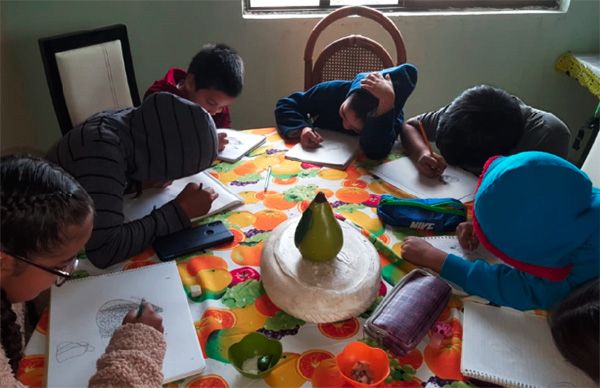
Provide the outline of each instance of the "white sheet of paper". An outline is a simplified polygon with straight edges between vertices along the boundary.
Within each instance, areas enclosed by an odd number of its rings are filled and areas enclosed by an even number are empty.
[[[120,326],[125,315],[133,308],[138,308],[142,298],[159,310],[162,317],[167,348],[163,366],[164,383],[177,380],[201,372],[206,365],[197,338],[187,299],[175,262],[168,262],[122,272],[118,272],[71,281],[59,288],[53,287],[51,291],[48,372],[48,386],[82,387],[87,385],[90,378],[96,371],[96,361],[103,353],[111,338],[113,331]]]
[[[322,136],[324,140],[319,147],[311,149],[302,147],[299,142],[286,153],[285,157],[289,159],[312,163],[319,165],[323,165],[335,168],[346,168],[359,150],[359,137],[349,135],[339,132],[320,129],[316,128],[317,133]]]
[[[403,157],[393,161],[374,167],[370,172],[403,191],[421,198],[452,198],[467,202],[473,200],[475,190],[477,183],[477,177],[466,171],[453,166],[448,166],[441,177],[443,182],[438,179],[427,178],[421,175],[409,157]]]
[[[220,160],[232,163],[240,159],[254,148],[265,142],[267,136],[249,133],[231,129],[219,128],[216,132],[227,134],[228,143],[225,147],[223,151],[219,152],[218,157]]]
[[[231,191],[219,181],[207,173],[201,172],[192,176],[176,180],[168,187],[164,189],[146,189],[139,197],[135,198],[132,195],[125,199],[123,209],[126,218],[130,220],[135,220],[150,214],[154,207],[158,208],[170,201],[176,198],[189,182],[202,183],[204,188],[212,188],[218,195],[207,214],[197,219],[201,219],[220,212],[243,204],[243,199]]]
[[[499,264],[503,263],[500,259],[490,252],[481,244],[476,249],[471,251],[463,249],[460,245],[457,237],[453,236],[435,236],[431,237],[421,237],[435,247],[449,254],[453,254],[468,260],[473,261],[478,259],[482,259],[490,264]],[[450,281],[446,280],[453,288],[454,294],[463,296],[468,295],[461,287]],[[433,270],[432,274],[437,275]]]
[[[592,387],[597,385],[581,371],[566,361],[554,344],[548,323],[544,317],[516,310],[469,302],[464,302],[463,336],[461,360],[461,370],[464,375],[504,386],[535,387]]]

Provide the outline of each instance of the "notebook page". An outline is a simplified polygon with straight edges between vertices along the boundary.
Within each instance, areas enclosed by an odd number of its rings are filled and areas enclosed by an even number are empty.
[[[448,166],[440,179],[427,178],[421,175],[409,157],[404,157],[382,164],[371,169],[370,172],[390,184],[402,190],[419,198],[452,198],[467,202],[473,200],[475,190],[477,183],[477,177],[466,171],[453,166]]]
[[[243,201],[241,197],[231,191],[219,181],[205,172],[201,172],[195,175],[179,179],[175,181],[168,187],[164,189],[150,189],[144,190],[140,196],[134,199],[132,194],[126,198],[124,202],[123,212],[128,220],[135,220],[150,214],[154,207],[158,208],[177,197],[177,196],[185,187],[190,182],[201,184],[206,188],[212,188],[218,195],[207,214],[196,219],[201,219],[231,208],[242,205]]]
[[[228,143],[225,147],[224,150],[219,152],[218,159],[231,163],[237,161],[253,149],[265,142],[267,136],[249,133],[231,129],[219,128],[216,132],[227,134]]]
[[[545,317],[506,308],[500,308],[479,303],[465,302],[464,308],[463,336],[461,366],[461,372],[467,376],[503,385],[530,387],[582,387],[596,385],[585,374],[564,360],[554,343]]]
[[[303,148],[299,142],[287,152],[285,157],[289,159],[340,168],[345,168],[353,159],[359,148],[359,137],[346,134],[334,131],[320,129],[316,129],[318,133],[324,139],[320,146],[316,148]]]
[[[175,262],[168,262],[127,271],[95,276],[67,282],[61,288],[53,287],[51,291],[48,370],[48,386],[65,386],[74,387],[87,386],[88,379],[96,372],[96,361],[104,352],[114,331],[120,326],[124,316],[133,308],[137,308],[142,298],[152,305],[162,316],[167,349],[163,365],[164,383],[202,372],[205,366],[205,362],[197,338],[188,303]]]

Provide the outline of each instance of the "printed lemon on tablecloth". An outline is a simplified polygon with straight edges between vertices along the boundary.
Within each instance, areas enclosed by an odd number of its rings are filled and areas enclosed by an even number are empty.
[[[334,169],[327,168],[323,168],[319,173],[318,175],[322,178],[328,180],[342,180],[347,178],[348,174],[346,171]]]
[[[247,241],[240,244],[233,249],[231,253],[231,258],[236,264],[244,266],[259,266],[264,243],[263,241]]]
[[[296,364],[301,354],[286,352],[272,370],[270,374],[263,379],[272,388],[294,388],[302,386],[306,381],[298,371]]]
[[[462,344],[462,323],[457,319],[453,319],[450,323],[450,330],[441,341],[432,337],[424,351],[424,360],[429,369],[437,376],[443,379],[458,380],[464,380],[464,377],[460,371],[460,364]]]
[[[235,211],[237,212],[232,212],[226,217],[227,222],[233,225],[243,228],[247,227],[251,225],[256,221],[256,217],[251,212],[247,211]],[[257,203],[258,201],[254,192],[244,192],[247,193],[252,193]]]
[[[385,229],[381,221],[378,217],[371,217],[359,209],[365,209],[365,207],[361,205],[355,205],[349,204],[340,206],[335,209],[337,213],[350,220],[354,223],[367,230],[371,233],[377,236],[382,235]]]

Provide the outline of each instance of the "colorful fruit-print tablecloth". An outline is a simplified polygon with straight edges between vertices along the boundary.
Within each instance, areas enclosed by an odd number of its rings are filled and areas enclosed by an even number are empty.
[[[248,132],[267,135],[267,142],[235,164],[216,163],[209,172],[242,197],[245,205],[203,221],[222,220],[236,237],[231,244],[179,258],[177,264],[189,301],[198,339],[207,362],[205,373],[168,385],[186,387],[220,387],[251,386],[290,387],[310,386],[313,373],[321,361],[334,357],[350,342],[364,339],[362,326],[369,313],[341,322],[322,324],[307,323],[286,314],[271,302],[261,286],[259,269],[262,247],[271,230],[289,218],[299,216],[318,192],[324,192],[336,213],[352,221],[376,236],[397,255],[401,255],[401,241],[407,235],[427,235],[432,233],[383,226],[376,214],[376,207],[381,194],[387,193],[401,197],[408,196],[367,173],[375,163],[360,156],[344,171],[284,159],[285,153],[293,144],[284,143],[274,128],[260,128]],[[435,326],[443,335],[442,341],[430,341],[431,335],[426,336],[420,345],[404,357],[390,357],[391,373],[384,386],[428,386],[461,385],[460,361],[462,334],[462,299],[453,296]],[[257,331],[281,342],[284,356],[265,379],[254,380],[241,376],[231,365],[227,355],[228,346],[239,341],[248,333]],[[19,369],[18,376],[23,383],[32,386],[44,386],[47,347],[48,315],[46,311],[38,324]],[[380,296],[384,296],[414,266],[406,262],[392,263],[391,259],[380,253],[382,272]],[[126,270],[159,262],[152,250],[148,250],[110,269],[111,271]],[[83,259],[83,275],[106,272],[95,268]],[[201,285],[203,292],[201,296],[191,297],[191,285]],[[263,191],[269,165],[273,170],[267,192]],[[403,157],[400,148],[394,148],[388,159]]]

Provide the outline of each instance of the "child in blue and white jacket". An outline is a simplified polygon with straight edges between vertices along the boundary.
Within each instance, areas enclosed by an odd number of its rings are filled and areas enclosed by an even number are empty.
[[[600,224],[600,189],[594,187],[586,174],[564,159],[544,152],[532,151],[505,157],[496,157],[488,160],[481,176],[473,208],[473,223],[461,224],[457,230],[461,246],[466,249],[473,249],[480,243],[506,263],[491,265],[482,260],[471,261],[439,250],[419,238],[407,238],[403,245],[403,258],[415,264],[435,269],[444,278],[455,283],[470,294],[480,296],[496,304],[523,310],[552,308],[578,286],[599,276],[600,258],[599,248]]]

